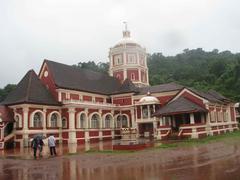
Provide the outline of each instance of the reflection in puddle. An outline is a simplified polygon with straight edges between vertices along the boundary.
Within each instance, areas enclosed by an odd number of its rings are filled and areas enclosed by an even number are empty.
[[[90,180],[95,179],[102,180],[135,179],[141,180],[144,179],[221,179],[240,179],[240,145],[223,145],[196,147],[174,150],[151,151],[129,154],[83,154],[82,152],[90,150],[111,150],[114,142],[101,142],[92,144],[88,143],[84,145],[61,145],[57,147],[58,153],[59,155],[80,153],[76,156],[59,156],[55,158],[44,158],[41,160],[21,160],[3,159],[0,163],[0,180],[6,180],[14,179],[19,180],[35,180],[39,179],[48,180],[55,179],[66,180],[70,179],[72,180],[79,179]],[[1,152],[2,155],[14,157],[14,155],[27,155],[31,159],[32,159],[31,155],[28,155],[32,151],[29,149],[23,149],[21,150],[12,150]],[[44,150],[44,155],[48,157],[48,150],[46,146]]]

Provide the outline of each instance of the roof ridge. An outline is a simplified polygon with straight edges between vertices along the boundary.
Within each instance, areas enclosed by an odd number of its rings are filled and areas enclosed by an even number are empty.
[[[27,93],[25,99],[26,103],[29,99],[29,95],[32,82],[32,76],[34,72],[34,71],[32,68],[29,72],[30,74],[28,82],[27,90],[26,93]]]
[[[88,71],[87,72],[95,73],[103,75],[107,77],[109,77],[113,79],[117,79],[115,77],[111,76],[108,74],[102,72],[96,71],[86,68],[81,68],[76,65],[78,64],[75,64],[71,65],[58,62],[46,59],[43,60],[47,63],[48,62],[57,64],[65,66],[71,68],[73,68],[80,71],[86,71],[84,72]]]
[[[34,70],[29,70],[29,74],[30,72],[29,77],[27,88],[25,100],[27,102],[29,98],[30,89],[32,81],[32,71]]]

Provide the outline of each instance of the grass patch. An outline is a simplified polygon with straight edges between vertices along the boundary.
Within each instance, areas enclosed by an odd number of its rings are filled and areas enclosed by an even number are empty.
[[[194,146],[204,144],[216,142],[220,141],[227,142],[230,140],[239,139],[240,139],[240,131],[234,131],[234,132],[223,134],[222,135],[210,136],[200,139],[190,139],[184,140],[180,142],[166,144],[162,144],[156,147],[157,148],[175,148],[179,147]]]

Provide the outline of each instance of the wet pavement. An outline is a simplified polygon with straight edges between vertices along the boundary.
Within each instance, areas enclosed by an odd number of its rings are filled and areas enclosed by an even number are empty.
[[[13,179],[20,180],[36,180],[40,179],[47,180],[55,179],[64,180],[72,180],[79,179],[90,180],[94,179],[101,180],[119,180],[137,180],[148,179],[152,180],[159,179],[169,180],[173,179],[197,179],[201,180],[210,179],[229,179],[240,179],[240,142],[231,140],[227,142],[216,142],[200,146],[169,149],[150,149],[133,153],[84,153],[85,150],[112,150],[112,142],[105,142],[76,146],[60,146],[57,148],[58,156],[53,158],[49,157],[47,148],[45,148],[42,159],[33,160],[30,149],[15,150],[0,152],[0,180],[9,180]]]

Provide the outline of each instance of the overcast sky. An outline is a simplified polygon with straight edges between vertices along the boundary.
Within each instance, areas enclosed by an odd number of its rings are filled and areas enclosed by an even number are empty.
[[[115,44],[122,37],[123,21],[127,21],[132,37],[138,42],[147,48],[148,53],[161,52],[165,55],[174,55],[187,48],[191,49],[200,47],[209,51],[216,48],[221,51],[226,50],[230,50],[233,52],[240,52],[240,0],[0,0],[0,79],[0,87],[4,87],[7,83],[18,83],[29,69],[33,69],[38,73],[41,65],[44,59],[48,59],[68,64],[75,64],[81,61],[93,60],[97,62],[101,61],[105,62],[108,61],[108,54],[109,48]]]

